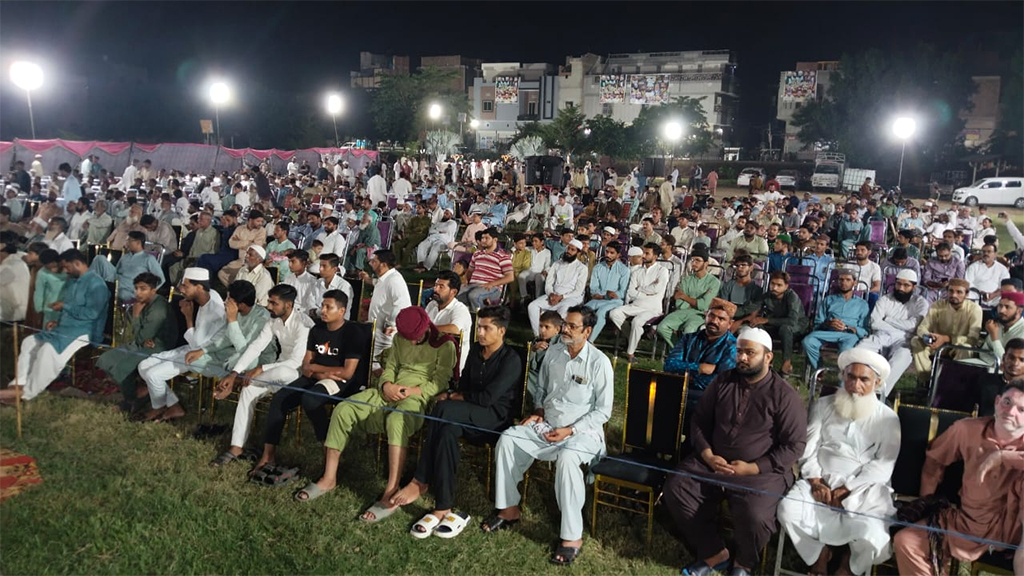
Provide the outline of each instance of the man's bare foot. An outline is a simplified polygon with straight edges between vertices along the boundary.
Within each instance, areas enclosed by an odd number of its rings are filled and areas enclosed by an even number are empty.
[[[853,576],[852,570],[850,566],[850,556],[848,553],[843,556],[839,567],[836,573],[839,576]]]
[[[226,386],[218,383],[214,391],[213,396],[215,400],[223,400],[228,397],[233,390],[233,386],[229,385]]]
[[[265,467],[274,465],[275,461],[271,458],[261,457],[249,472],[250,477]]]
[[[168,422],[179,419],[185,416],[186,413],[179,403],[169,407],[168,407],[160,417],[159,422]]]
[[[22,388],[19,386],[11,386],[7,388],[0,390],[0,403],[9,405],[13,405],[17,399],[22,395]]]
[[[137,415],[136,420],[140,422],[152,422],[159,421],[163,415],[167,408],[156,408],[141,413]]]
[[[814,564],[809,567],[809,576],[828,575],[828,563],[830,562],[832,555],[831,549],[827,546],[825,546]]]
[[[521,515],[521,509],[517,506],[512,506],[498,511],[497,516],[505,520],[511,521],[515,521],[520,519]]]
[[[387,490],[378,501],[379,504],[384,505],[389,512],[399,507],[396,505],[388,507],[387,505],[398,491],[396,490]],[[374,513],[369,509],[361,514],[360,518],[365,521],[369,522],[373,522],[378,519]],[[321,488],[325,488],[322,485]]]
[[[792,364],[790,360],[783,361],[783,363],[780,370],[783,375],[789,375],[793,373],[793,369]]]
[[[413,503],[421,497],[427,490],[428,486],[414,479],[410,483],[395,493],[390,500],[390,504],[397,506],[402,506]]]

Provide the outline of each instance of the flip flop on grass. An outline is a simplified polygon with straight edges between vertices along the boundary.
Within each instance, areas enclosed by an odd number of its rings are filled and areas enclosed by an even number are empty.
[[[305,487],[297,492],[294,496],[295,500],[302,502],[307,502],[318,498],[331,491],[320,488],[316,483],[312,482]]]
[[[376,500],[372,505],[363,512],[359,517],[360,521],[371,524],[376,523],[394,514],[399,508],[399,506],[388,507],[385,503]],[[367,514],[372,514],[374,518],[367,518]]]

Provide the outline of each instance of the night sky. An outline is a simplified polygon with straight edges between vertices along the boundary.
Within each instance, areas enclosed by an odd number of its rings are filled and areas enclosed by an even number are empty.
[[[562,65],[567,55],[712,49],[734,49],[742,88],[739,123],[745,127],[744,144],[756,145],[758,131],[774,117],[773,99],[780,70],[792,69],[796,61],[837,60],[843,53],[869,48],[896,49],[926,42],[953,49],[962,46],[1006,56],[1024,43],[1024,2],[797,2],[518,2],[114,2],[5,2],[0,3],[0,58],[5,66],[0,114],[24,115],[24,95],[11,86],[6,69],[12,57],[28,57],[43,63],[49,74],[59,74],[62,69],[86,70],[103,60],[145,67],[153,84],[178,97],[183,108],[194,107],[194,118],[211,116],[199,84],[218,72],[231,79],[244,101],[246,92],[262,85],[295,96],[298,107],[332,89],[348,89],[349,71],[358,67],[359,51],[410,55],[415,68],[421,55],[459,54],[491,61],[547,62]],[[43,133],[59,128],[46,125],[46,109],[76,105],[42,89],[35,98],[37,123]],[[259,122],[259,112],[240,103],[233,123]],[[21,125],[3,122],[4,139],[27,134],[8,133]],[[140,103],[139,116],[159,114]]]

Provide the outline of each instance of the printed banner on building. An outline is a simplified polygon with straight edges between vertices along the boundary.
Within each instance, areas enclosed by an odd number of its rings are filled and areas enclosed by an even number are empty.
[[[811,70],[809,71],[785,71],[783,100],[787,101],[800,101],[813,100],[816,96],[816,71]]]
[[[626,100],[626,89],[627,81],[625,75],[601,75],[599,80],[600,84],[600,103],[624,103]]]
[[[658,105],[669,101],[669,83],[670,75],[664,74],[659,74],[641,75],[630,75],[629,79],[630,83],[630,104],[643,104]]]
[[[495,103],[500,104],[514,104],[519,102],[519,76],[499,76],[494,78],[495,88]]]

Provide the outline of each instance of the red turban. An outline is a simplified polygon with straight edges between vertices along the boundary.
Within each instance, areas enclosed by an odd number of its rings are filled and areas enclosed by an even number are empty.
[[[404,338],[413,342],[418,342],[424,335],[432,325],[429,317],[424,309],[418,306],[410,306],[400,311],[396,318],[396,324],[397,332]]]
[[[1001,299],[1005,299],[1014,302],[1017,307],[1024,307],[1024,292],[1012,292],[1004,291],[1000,294]]]

